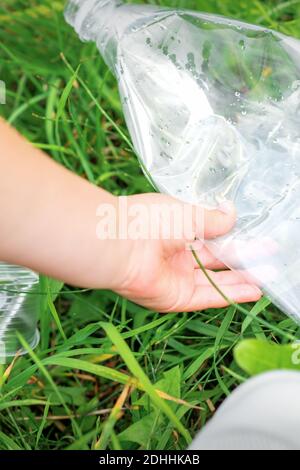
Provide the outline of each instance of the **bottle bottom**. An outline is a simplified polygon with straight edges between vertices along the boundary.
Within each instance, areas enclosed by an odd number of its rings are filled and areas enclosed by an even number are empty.
[[[14,349],[6,348],[4,343],[0,346],[0,363],[5,363],[7,358],[9,358],[14,357],[17,353],[20,357],[20,355],[24,355],[28,353],[28,351],[20,346],[18,349]],[[31,349],[35,349],[38,344],[39,344],[40,338],[40,334],[38,329],[36,329],[31,339],[27,341]]]

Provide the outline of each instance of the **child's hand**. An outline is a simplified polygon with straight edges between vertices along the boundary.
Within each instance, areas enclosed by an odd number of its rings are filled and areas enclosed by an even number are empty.
[[[123,248],[119,251],[118,272],[115,276],[114,290],[131,300],[146,307],[162,312],[190,311],[211,308],[223,307],[228,304],[207,279],[194,258],[192,251],[188,248],[190,244],[186,234],[187,228],[186,220],[181,226],[176,225],[177,233],[182,233],[181,239],[163,239],[163,230],[165,234],[168,223],[173,229],[175,224],[174,218],[169,219],[165,217],[160,219],[158,231],[160,235],[159,239],[135,240],[122,240],[117,242]],[[227,297],[236,302],[246,302],[257,301],[261,296],[261,291],[255,286],[248,283],[242,275],[228,270],[213,271],[227,268],[212,256],[202,242],[198,242],[194,247],[200,260],[207,270],[210,276]],[[235,212],[233,206],[230,204],[220,210],[210,211],[194,206],[193,219],[193,227],[197,236],[201,238],[214,238],[224,234],[232,228],[235,222]],[[185,205],[170,197],[159,194],[144,194],[137,196],[131,196],[127,198],[127,212],[140,213],[144,211],[135,211],[134,207],[164,206],[166,208],[176,206],[179,212]],[[148,226],[147,211],[142,226]],[[124,218],[124,214],[119,214],[119,218]],[[152,219],[151,224],[156,222]]]
[[[192,206],[183,204],[168,196],[157,194],[148,194],[127,197],[129,215],[141,208],[145,213],[142,219],[142,229],[150,222],[159,236],[154,239],[148,236],[144,239],[134,240],[130,236],[125,239],[99,239],[98,209],[107,205],[116,216],[118,227],[126,215],[119,203],[120,199],[91,184],[62,167],[25,141],[20,135],[0,120],[1,147],[0,152],[0,259],[9,263],[27,266],[36,271],[77,286],[95,288],[109,288],[142,305],[160,311],[186,311],[225,306],[226,302],[206,278],[195,262],[192,252],[187,247],[197,235],[198,239],[211,238],[227,233],[234,226],[235,214],[233,208],[227,213],[216,211],[209,211],[193,206],[193,216],[180,223],[176,218],[162,216],[155,221],[146,212],[153,204],[159,208],[177,205],[180,213],[185,207],[187,215]],[[241,275],[227,270],[209,273],[227,297],[237,302],[256,301],[261,295],[259,289],[246,283]],[[206,269],[220,269],[225,268],[202,246],[196,252]],[[164,237],[164,233],[175,227],[177,231],[177,238]],[[141,228],[130,225],[131,236]],[[187,227],[191,218],[194,227]]]

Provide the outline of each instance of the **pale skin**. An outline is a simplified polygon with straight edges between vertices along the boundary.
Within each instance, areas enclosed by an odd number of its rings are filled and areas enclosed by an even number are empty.
[[[75,286],[104,289],[110,289],[139,304],[160,312],[192,311],[226,306],[228,302],[221,296],[204,275],[195,260],[191,251],[186,249],[188,241],[183,235],[181,239],[133,240],[100,240],[96,235],[96,211],[101,203],[112,204],[118,212],[118,198],[67,170],[30,144],[0,118],[0,259],[9,263],[22,265]],[[258,287],[249,284],[241,274],[229,270],[210,254],[205,245],[197,246],[197,254],[200,260],[226,297],[237,303],[257,301],[262,295]],[[195,232],[204,235],[205,240],[225,234],[234,226],[236,215],[232,205],[228,204],[220,210],[209,210],[194,206],[195,220],[203,220],[195,228]],[[174,199],[166,195],[150,193],[127,197],[128,204],[174,204]]]

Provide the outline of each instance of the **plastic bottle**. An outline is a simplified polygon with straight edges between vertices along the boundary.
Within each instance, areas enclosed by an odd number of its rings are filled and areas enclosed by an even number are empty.
[[[17,352],[21,354],[25,352],[19,340],[18,334],[19,332],[32,349],[35,347],[39,340],[39,334],[37,328],[37,323],[39,308],[40,296],[38,295],[39,283],[39,276],[35,273],[23,267],[10,265],[0,262],[0,361],[5,363],[5,359],[15,355]]]
[[[261,27],[218,16],[179,9],[170,9],[146,5],[126,5],[117,0],[71,0],[66,10],[66,18],[83,40],[95,41],[104,59],[117,78],[126,120],[137,154],[159,190],[187,201],[214,207],[225,199],[233,200],[238,210],[238,221],[234,230],[227,236],[209,243],[210,249],[231,268],[243,270],[246,276],[262,286],[273,302],[295,318],[300,320],[300,204],[300,41]]]

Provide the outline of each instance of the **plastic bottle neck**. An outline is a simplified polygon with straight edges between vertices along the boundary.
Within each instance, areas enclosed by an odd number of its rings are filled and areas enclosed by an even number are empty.
[[[92,41],[96,42],[98,48],[105,61],[114,73],[115,72],[116,58],[116,53],[119,41],[123,34],[129,26],[148,15],[154,14],[161,9],[156,6],[151,5],[125,4],[121,0],[70,0],[65,11],[65,17],[67,22],[72,26],[83,41]]]
[[[75,30],[82,41],[96,41],[99,33],[104,26],[110,23],[110,17],[113,15],[114,9],[122,4],[122,0],[70,0],[65,11],[65,16],[66,20]]]

